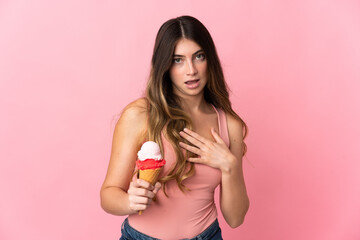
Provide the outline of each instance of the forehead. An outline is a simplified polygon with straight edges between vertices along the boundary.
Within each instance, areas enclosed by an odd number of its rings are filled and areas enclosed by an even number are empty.
[[[182,38],[177,43],[175,47],[174,54],[177,55],[182,55],[186,56],[187,55],[191,55],[196,52],[200,50],[201,50],[201,48],[197,43],[193,41],[188,39]]]

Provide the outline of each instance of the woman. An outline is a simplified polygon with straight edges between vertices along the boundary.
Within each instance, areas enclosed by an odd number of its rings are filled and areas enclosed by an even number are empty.
[[[249,205],[242,169],[242,158],[247,148],[243,140],[246,135],[247,127],[238,115],[232,110],[223,74],[213,41],[209,33],[202,23],[190,16],[184,16],[168,20],[162,25],[157,35],[152,60],[152,69],[146,92],[146,96],[131,103],[125,108],[115,128],[111,156],[107,174],[101,190],[101,205],[106,212],[116,215],[129,215],[122,225],[122,239],[196,239],[200,236],[204,239],[221,239],[221,232],[217,220],[217,213],[214,201],[214,190],[220,183],[220,209],[227,223],[233,228],[242,224]],[[143,142],[151,139],[159,144],[164,157],[167,162],[158,182],[153,186],[145,181],[136,178],[134,171],[137,152]],[[137,211],[144,211],[140,216]]]

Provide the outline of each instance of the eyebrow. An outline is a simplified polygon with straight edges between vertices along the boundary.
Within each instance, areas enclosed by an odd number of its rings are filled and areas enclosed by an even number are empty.
[[[201,49],[197,51],[193,54],[191,55],[193,56],[201,52],[205,52]],[[175,54],[174,53],[173,57],[184,57],[186,56]]]

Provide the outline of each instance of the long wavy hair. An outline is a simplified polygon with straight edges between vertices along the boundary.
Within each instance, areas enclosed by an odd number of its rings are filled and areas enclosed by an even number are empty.
[[[233,110],[229,99],[228,88],[225,82],[221,65],[211,36],[203,24],[195,18],[190,16],[181,16],[167,21],[161,26],[157,34],[151,62],[151,71],[146,90],[146,95],[149,105],[148,134],[147,138],[158,143],[164,154],[161,134],[164,133],[174,149],[177,157],[175,166],[170,170],[168,174],[160,179],[163,184],[163,189],[166,195],[165,186],[167,181],[174,180],[176,181],[181,191],[190,190],[183,183],[184,180],[192,176],[195,172],[194,163],[187,162],[186,159],[192,154],[188,152],[184,153],[178,143],[185,140],[178,133],[186,127],[192,130],[192,122],[188,114],[181,109],[180,104],[181,99],[173,93],[173,88],[169,73],[169,70],[173,62],[173,56],[176,44],[180,39],[185,38],[194,41],[201,47],[205,54],[207,61],[207,83],[204,89],[204,95],[205,101],[209,103],[240,120],[243,126],[243,140],[247,134],[247,127],[245,123]],[[246,149],[246,145],[243,141],[243,152],[245,155]]]

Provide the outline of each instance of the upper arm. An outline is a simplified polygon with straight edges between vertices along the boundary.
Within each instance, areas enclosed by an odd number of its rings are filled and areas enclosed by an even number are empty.
[[[235,155],[238,160],[241,160],[243,156],[244,148],[243,136],[244,134],[244,127],[241,121],[240,120],[235,118],[229,114],[226,114],[228,126],[229,133],[230,147],[230,151]]]
[[[137,157],[137,153],[144,139],[147,126],[147,103],[145,99],[139,99],[129,104],[124,110],[115,127],[113,138],[110,160],[106,177],[102,187],[102,189],[109,187],[118,187],[127,192],[132,177]]]

